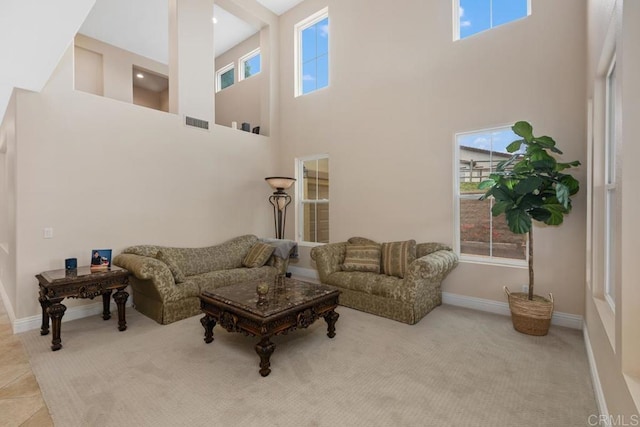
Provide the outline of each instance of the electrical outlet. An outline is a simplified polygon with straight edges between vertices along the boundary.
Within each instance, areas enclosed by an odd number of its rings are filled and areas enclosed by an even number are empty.
[[[45,227],[43,230],[43,238],[45,239],[49,239],[53,238],[53,228],[51,227]]]
[[[524,293],[528,293],[529,289],[529,286],[527,285],[522,285],[522,292]]]

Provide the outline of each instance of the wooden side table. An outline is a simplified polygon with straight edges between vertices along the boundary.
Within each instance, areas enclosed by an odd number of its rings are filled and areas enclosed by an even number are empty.
[[[111,318],[110,307],[110,299],[112,292],[116,291],[113,297],[117,305],[118,313],[118,328],[120,332],[126,330],[125,305],[129,295],[124,289],[128,286],[129,274],[127,270],[113,266],[108,270],[96,272],[92,272],[89,266],[85,266],[72,270],[57,270],[47,271],[35,276],[39,282],[39,299],[42,309],[42,320],[41,335],[47,335],[49,331],[49,317],[51,320],[53,332],[51,350],[55,351],[61,349],[61,321],[67,307],[61,303],[64,298],[87,298],[91,299],[102,294],[103,302],[103,319],[107,320]]]

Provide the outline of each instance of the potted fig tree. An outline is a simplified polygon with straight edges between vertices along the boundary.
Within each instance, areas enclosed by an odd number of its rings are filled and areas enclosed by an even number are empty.
[[[512,292],[505,286],[508,297],[514,327],[517,331],[531,335],[546,335],[550,325],[553,308],[553,297],[550,293],[548,299],[534,294],[533,245],[533,220],[552,226],[561,225],[565,216],[572,210],[571,197],[579,191],[579,182],[565,170],[581,165],[579,161],[565,163],[557,161],[552,154],[562,154],[550,136],[534,136],[531,124],[525,121],[519,121],[512,126],[513,132],[522,138],[514,141],[507,146],[507,151],[513,155],[507,160],[499,162],[494,173],[478,187],[487,190],[482,199],[493,197],[492,216],[504,215],[510,231],[517,234],[528,234],[528,256],[529,282],[528,293]]]

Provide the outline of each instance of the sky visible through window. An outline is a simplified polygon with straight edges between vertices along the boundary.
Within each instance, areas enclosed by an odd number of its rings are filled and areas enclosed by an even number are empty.
[[[244,78],[252,76],[259,73],[261,70],[261,58],[260,54],[258,54],[245,61],[244,72],[245,73]]]
[[[301,33],[302,76],[302,95],[324,87],[328,86],[328,46],[329,32],[328,17],[305,29]]]
[[[461,147],[468,147],[498,152],[507,153],[506,147],[512,142],[523,138],[517,136],[509,127],[504,129],[501,129],[458,136],[458,142]]]
[[[528,16],[528,0],[459,0],[459,17],[460,39],[464,38],[503,24]]]

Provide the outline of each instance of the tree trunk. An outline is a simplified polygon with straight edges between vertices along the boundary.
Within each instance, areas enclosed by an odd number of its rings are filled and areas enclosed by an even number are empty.
[[[528,233],[529,237],[529,249],[528,247],[529,257],[528,262],[529,276],[528,299],[531,300],[533,299],[534,280],[533,259],[533,226]]]

